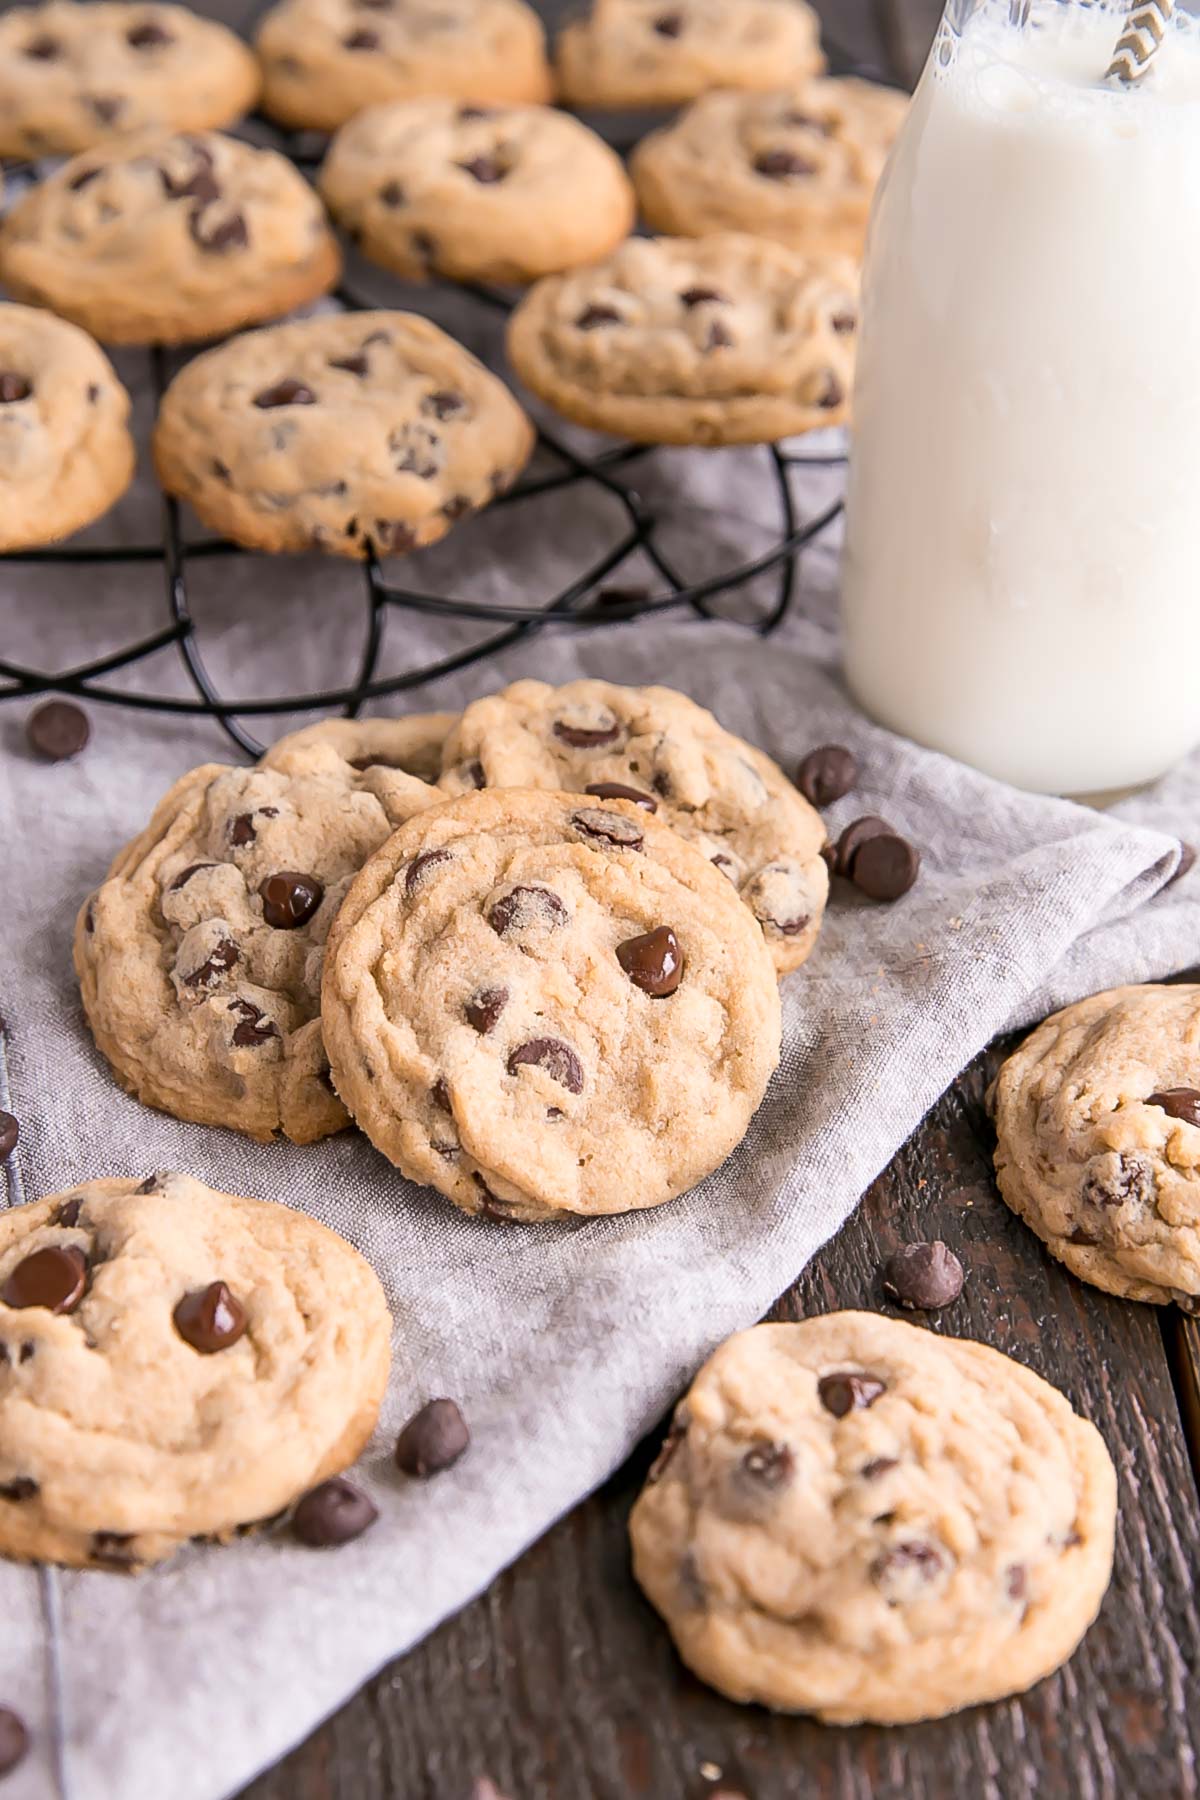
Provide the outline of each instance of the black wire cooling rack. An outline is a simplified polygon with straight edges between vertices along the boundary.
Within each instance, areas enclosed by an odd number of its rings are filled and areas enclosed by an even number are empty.
[[[766,637],[779,627],[796,597],[798,555],[828,528],[843,509],[840,496],[811,519],[800,519],[792,482],[796,470],[840,467],[845,454],[816,455],[772,445],[739,452],[761,458],[778,503],[778,536],[763,553],[694,583],[687,580],[659,540],[664,521],[637,490],[638,466],[659,453],[651,446],[623,445],[585,455],[542,424],[537,431],[540,473],[528,475],[488,508],[517,507],[552,492],[592,484],[616,500],[624,522],[611,545],[552,598],[526,607],[420,592],[387,579],[374,555],[365,558],[361,646],[354,680],[347,686],[271,698],[224,698],[207,668],[188,596],[188,566],[193,560],[257,554],[229,541],[186,540],[178,501],[161,497],[161,534],[157,542],[113,547],[57,546],[0,556],[0,563],[106,570],[158,562],[163,570],[166,619],[161,630],[93,660],[55,671],[33,668],[0,655],[0,701],[55,693],[150,713],[210,716],[242,753],[256,759],[264,749],[241,720],[308,712],[355,717],[368,702],[403,693],[490,657],[550,627],[601,627],[679,610],[701,620],[719,617],[713,601],[773,573],[773,598],[745,628]],[[379,674],[386,619],[399,610],[485,626],[479,641],[398,674]],[[174,646],[194,694],[188,697],[127,691],[105,679]],[[316,161],[304,139],[266,128],[271,142],[303,167]],[[168,361],[161,347],[149,348],[155,408],[168,383]],[[636,561],[662,590],[617,585],[624,565]],[[481,307],[507,310],[512,302],[500,292],[456,286]],[[879,77],[879,71],[854,66],[834,48],[830,64],[840,72]],[[351,311],[372,305],[344,286],[335,297]],[[262,121],[255,121],[255,142],[263,138]],[[455,533],[472,529],[468,520]]]

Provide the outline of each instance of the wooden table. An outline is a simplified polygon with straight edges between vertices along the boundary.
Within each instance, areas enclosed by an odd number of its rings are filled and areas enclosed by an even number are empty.
[[[1197,1703],[1200,1633],[1193,1593],[1200,1588],[1200,1510],[1194,1481],[1200,1466],[1200,1330],[1175,1312],[1124,1304],[1072,1281],[996,1197],[982,1092],[1002,1053],[995,1049],[962,1075],[867,1195],[858,1212],[778,1303],[771,1317],[798,1318],[840,1307],[881,1307],[878,1266],[898,1242],[942,1236],[959,1251],[969,1274],[963,1299],[930,1325],[951,1335],[975,1337],[1021,1359],[1061,1389],[1103,1432],[1119,1469],[1120,1509],[1115,1576],[1098,1621],[1069,1665],[1023,1698],[906,1730],[838,1729],[729,1704],[688,1675],[630,1577],[625,1519],[656,1447],[647,1442],[608,1485],[552,1530],[482,1597],[377,1678],[285,1761],[246,1790],[244,1800],[578,1800],[1046,1800],[1174,1800],[1199,1793],[1200,1707]],[[839,45],[910,80],[920,65],[940,9],[930,0],[826,0],[821,8]]]

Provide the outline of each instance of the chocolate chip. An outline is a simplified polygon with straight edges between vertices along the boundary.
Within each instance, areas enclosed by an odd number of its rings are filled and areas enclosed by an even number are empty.
[[[0,1777],[6,1776],[22,1762],[28,1751],[30,1740],[28,1730],[19,1714],[10,1708],[0,1706]]]
[[[1101,1210],[1114,1209],[1130,1203],[1143,1208],[1153,1207],[1157,1192],[1157,1181],[1152,1163],[1148,1157],[1130,1153],[1106,1152],[1092,1159],[1081,1187],[1082,1199]]]
[[[683,291],[679,297],[683,306],[690,310],[702,304],[715,303],[728,304],[728,297],[715,288],[700,286],[693,286]]]
[[[197,166],[193,166],[181,180],[169,167],[160,166],[158,171],[166,195],[173,199],[189,198],[199,202],[201,208],[221,198],[221,190],[212,172],[212,159],[207,151],[197,146]]]
[[[574,725],[564,720],[556,720],[553,729],[555,736],[572,748],[595,748],[610,745],[616,741],[620,734],[620,727],[617,721],[610,716],[609,721],[596,726],[586,726]]]
[[[204,228],[205,210],[198,205],[190,212],[188,222],[190,234],[197,246],[208,253],[220,253],[230,249],[247,247],[249,243],[249,233],[245,217],[239,212],[233,213],[208,229]]]
[[[478,790],[484,789],[487,785],[484,768],[480,761],[475,760],[461,767],[459,774],[469,787]]]
[[[856,331],[858,323],[857,315],[853,311],[845,310],[837,313],[830,320],[832,330],[839,335],[849,335]]]
[[[400,1470],[408,1475],[424,1478],[440,1473],[454,1465],[467,1450],[470,1440],[468,1427],[457,1404],[452,1399],[440,1398],[429,1402],[419,1410],[400,1432],[395,1451],[395,1461]]]
[[[238,1015],[240,1020],[232,1033],[232,1042],[235,1047],[257,1048],[280,1035],[274,1022],[260,1009],[247,1000],[240,998],[230,1002],[229,1011]]]
[[[777,148],[761,152],[754,158],[753,167],[757,173],[769,179],[778,180],[807,177],[816,173],[818,165],[809,158],[785,148]]]
[[[89,1554],[92,1562],[114,1569],[127,1570],[135,1566],[138,1559],[135,1552],[129,1548],[133,1543],[135,1534],[112,1531],[95,1531],[92,1536]]]
[[[1200,1127],[1200,1091],[1187,1087],[1179,1087],[1154,1092],[1147,1098],[1146,1105],[1161,1108],[1169,1117]]]
[[[605,325],[622,323],[621,313],[610,305],[601,303],[591,303],[576,317],[575,324],[579,330],[590,331]]]
[[[917,878],[920,864],[919,852],[905,839],[895,834],[878,834],[863,842],[853,858],[852,878],[854,886],[874,900],[888,902],[897,900],[910,890]]]
[[[856,819],[843,830],[837,842],[836,851],[836,874],[852,879],[855,858],[861,846],[870,839],[879,835],[893,835],[893,828],[884,820],[876,816],[867,815]]]
[[[33,391],[31,381],[24,375],[14,371],[1,371],[0,376],[0,404],[10,404],[19,403],[29,398]]]
[[[453,390],[442,389],[434,391],[424,396],[421,402],[421,412],[435,417],[440,421],[445,421],[465,411],[467,403],[463,395]]]
[[[640,789],[617,782],[598,782],[586,785],[584,791],[587,795],[608,800],[627,800],[652,813],[657,811],[657,800],[650,794]]]
[[[264,878],[257,889],[263,903],[263,916],[266,923],[276,929],[287,930],[296,929],[306,924],[318,910],[324,895],[323,884],[313,875],[295,871],[279,871]]]
[[[223,938],[217,942],[207,959],[190,974],[182,977],[183,985],[189,988],[214,988],[219,982],[221,974],[236,966],[241,960],[241,952],[232,938]]]
[[[216,863],[198,862],[187,866],[173,878],[169,885],[168,892],[174,892],[180,890],[194,875],[207,869],[216,867]]]
[[[350,33],[342,39],[343,48],[354,51],[372,51],[380,48],[381,40],[379,34],[371,29],[359,28]]]
[[[303,1496],[294,1509],[291,1521],[291,1533],[301,1543],[312,1548],[336,1547],[356,1539],[372,1525],[378,1516],[378,1509],[365,1493],[343,1477],[335,1477],[322,1483]]]
[[[544,1037],[531,1040],[513,1049],[507,1060],[507,1072],[514,1076],[522,1066],[535,1066],[543,1068],[550,1077],[574,1094],[582,1093],[584,1085],[584,1071],[578,1056],[570,1046],[558,1039]]]
[[[67,184],[70,191],[80,191],[97,178],[103,171],[103,165],[84,168],[76,173]]]
[[[1014,1564],[1008,1569],[1005,1581],[1005,1586],[1008,1597],[1015,1602],[1022,1602],[1026,1598],[1028,1583],[1028,1572],[1023,1564]]]
[[[0,1500],[19,1504],[36,1497],[40,1490],[38,1482],[30,1476],[19,1476],[0,1484]],[[0,1772],[2,1772],[2,1758],[0,1758]]]
[[[669,926],[661,926],[647,933],[619,943],[616,948],[617,960],[634,985],[653,998],[670,996],[678,989],[682,976],[682,957],[675,933]]]
[[[409,865],[405,879],[405,895],[411,897],[422,884],[427,873],[432,869],[453,860],[451,851],[441,848],[434,848],[420,853]]]
[[[444,502],[441,508],[442,515],[450,521],[456,521],[465,516],[473,510],[473,503],[468,497],[461,495],[456,495]]]
[[[235,816],[227,828],[227,835],[231,844],[235,847],[244,847],[257,839],[256,817],[273,818],[278,816],[278,809],[273,807],[261,807],[254,813],[245,813]]]
[[[898,1459],[886,1456],[873,1459],[863,1466],[859,1474],[865,1479],[872,1480],[877,1479],[894,1468],[898,1466]]]
[[[19,1141],[20,1129],[18,1120],[8,1111],[0,1111],[0,1162],[5,1162],[11,1157]]]
[[[460,122],[468,122],[495,116],[496,108],[474,104],[467,104],[459,107],[457,117]]]
[[[635,822],[621,815],[597,809],[583,809],[572,816],[572,823],[585,835],[623,849],[640,850],[644,842],[644,833]]]
[[[1084,1247],[1095,1247],[1100,1241],[1094,1233],[1089,1232],[1076,1224],[1067,1235],[1067,1242],[1074,1245]]]
[[[432,480],[438,475],[442,458],[437,454],[441,439],[427,427],[416,423],[409,423],[398,428],[389,435],[388,445],[397,472],[411,473],[423,480]]]
[[[713,351],[718,349],[732,347],[735,341],[734,337],[727,327],[720,321],[714,321],[709,327],[704,340],[703,347],[705,351]]]
[[[289,378],[261,391],[254,397],[253,404],[263,410],[293,405],[311,405],[317,403],[317,397],[311,388],[297,379]]]
[[[98,121],[103,124],[113,124],[125,108],[125,101],[119,97],[89,97],[87,103]]]
[[[795,1474],[795,1457],[788,1445],[764,1439],[751,1447],[742,1457],[740,1469],[758,1485],[770,1489],[778,1489],[789,1484]]]
[[[541,887],[519,886],[513,888],[490,908],[487,915],[488,922],[497,935],[503,937],[514,929],[522,930],[536,924],[551,929],[561,928],[570,922],[570,914],[565,904],[553,890]]]
[[[45,759],[55,763],[71,759],[85,749],[90,737],[90,726],[87,716],[80,707],[68,701],[52,700],[39,705],[26,721],[26,735],[31,748]]]
[[[958,1298],[963,1288],[963,1270],[960,1261],[942,1240],[904,1244],[885,1263],[883,1273],[883,1291],[890,1300],[908,1309],[932,1310],[946,1306]]]
[[[62,54],[62,45],[60,41],[48,34],[42,34],[27,42],[23,49],[23,54],[32,60],[47,61],[57,60]]]
[[[484,185],[496,184],[504,180],[510,171],[494,157],[482,155],[456,165],[478,183]]]
[[[78,1224],[82,1205],[82,1201],[78,1196],[65,1201],[57,1210],[54,1216],[54,1223],[63,1227],[71,1228]]]
[[[356,352],[340,358],[328,358],[328,366],[354,375],[360,378],[366,377],[369,372],[369,365],[367,355],[362,352]]]
[[[823,1377],[818,1382],[819,1399],[826,1410],[840,1419],[856,1409],[869,1408],[886,1390],[886,1384],[873,1376],[849,1372],[836,1372]]]
[[[153,48],[174,42],[173,34],[152,19],[132,25],[126,32],[126,40],[130,46],[138,49]]]
[[[815,386],[806,397],[811,403],[825,410],[831,410],[842,404],[846,396],[844,385],[836,374],[831,370],[825,370],[818,376]]]
[[[88,1263],[83,1251],[76,1246],[46,1246],[26,1257],[13,1268],[0,1291],[0,1297],[7,1306],[16,1309],[43,1307],[58,1315],[74,1312],[84,1294],[88,1271]]]
[[[196,1350],[204,1354],[213,1354],[232,1346],[244,1335],[247,1324],[245,1310],[223,1280],[216,1280],[203,1289],[189,1292],[177,1303],[172,1316],[175,1327],[181,1337]]]
[[[896,1604],[918,1598],[941,1573],[944,1566],[943,1555],[932,1545],[919,1539],[897,1544],[876,1557],[870,1567],[871,1577],[889,1603]]]
[[[854,785],[858,772],[856,759],[851,751],[843,746],[830,744],[814,749],[802,760],[797,773],[797,787],[813,806],[823,808],[843,797]]]
[[[671,12],[659,16],[652,21],[652,28],[657,35],[673,39],[677,38],[682,34],[685,22],[683,15],[677,12]]]
[[[492,1031],[509,999],[507,987],[480,989],[465,1003],[464,1011],[467,1020],[480,1035],[487,1035]]]
[[[382,554],[403,552],[414,548],[417,542],[417,533],[407,521],[375,519],[373,523],[371,537],[374,547]]]
[[[382,204],[393,209],[398,209],[406,203],[406,193],[401,183],[390,179],[379,191],[379,198]]]

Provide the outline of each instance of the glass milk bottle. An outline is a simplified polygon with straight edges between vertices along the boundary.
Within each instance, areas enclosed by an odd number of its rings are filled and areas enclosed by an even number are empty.
[[[1200,740],[1200,39],[1196,20],[1162,0],[1150,8],[1163,42],[1137,79],[1105,79],[1126,10],[1090,0],[952,0],[876,202],[868,250],[847,519],[843,604],[848,684],[865,710],[890,727],[1025,788],[1085,796],[1155,779]]]

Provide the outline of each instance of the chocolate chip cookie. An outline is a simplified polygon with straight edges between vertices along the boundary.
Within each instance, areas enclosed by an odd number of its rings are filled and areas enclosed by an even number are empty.
[[[235,122],[254,106],[259,87],[259,69],[250,51],[228,29],[182,6],[101,0],[85,5],[73,0],[46,0],[46,4],[13,7],[0,16],[0,156],[25,157],[78,152],[131,132],[203,129]]]
[[[966,1706],[1021,1692],[1065,1662],[1096,1615],[1111,1573],[1116,1501],[1115,1473],[1101,1436],[1041,1377],[992,1349],[865,1313],[843,1312],[790,1324],[760,1326],[727,1340],[697,1375],[630,1519],[635,1574],[692,1671],[732,1699],[814,1714],[830,1723],[901,1723],[944,1716]]]
[[[385,721],[375,721],[356,755],[322,739],[277,744],[259,768],[200,767],[175,784],[159,805],[147,829],[117,857],[106,881],[81,909],[75,933],[75,964],[91,1033],[122,1085],[139,1099],[183,1119],[232,1127],[266,1142],[279,1132],[297,1142],[312,1142],[345,1127],[349,1121],[330,1084],[319,1019],[321,966],[326,937],[342,898],[365,861],[412,812],[439,797],[416,778],[388,764]],[[395,761],[406,755],[405,722],[400,720]]]
[[[480,508],[511,485],[532,452],[533,431],[523,411],[498,379],[430,321],[404,312],[361,312],[317,317],[245,334],[195,358],[174,378],[163,400],[154,437],[155,464],[165,489],[188,500],[204,522],[246,547],[281,552],[315,548],[351,558],[399,553],[440,540],[454,522]]]
[[[606,799],[629,799],[688,839],[729,881],[757,919],[778,972],[798,968],[816,942],[828,892],[828,870],[821,855],[826,833],[820,817],[769,757],[723,729],[713,716],[681,693],[665,688],[630,688],[595,680],[579,680],[558,688],[527,679],[469,706],[445,743],[440,787],[455,794],[477,787],[557,789]]]
[[[279,1205],[218,1193],[189,1175],[172,1173],[136,1180],[94,1180],[46,1200],[0,1212],[0,1553],[16,1558],[131,1571],[169,1555],[191,1536],[228,1538],[244,1527],[268,1520],[310,1487],[354,1460],[372,1433],[388,1375],[391,1321],[382,1289],[371,1268],[345,1240],[307,1216]]]
[[[824,66],[817,15],[803,0],[593,0],[589,15],[563,29],[555,47],[560,94],[571,104],[599,108],[677,106],[712,88],[765,89],[815,73]]]
[[[330,937],[322,994],[322,1018],[336,1089],[372,1142],[409,1177],[437,1188],[467,1211],[513,1221],[620,1212],[661,1204],[692,1186],[720,1164],[741,1139],[779,1057],[779,994],[761,934],[731,888],[701,854],[640,807],[625,800],[510,790],[469,794],[412,819],[371,859],[348,894]]]
[[[443,746],[459,715],[448,713],[437,713],[390,718],[326,719],[283,737],[262,759],[262,767],[290,766],[295,751],[315,746],[332,749],[355,772],[396,770],[430,784],[436,782],[441,771]]]
[[[176,342],[212,337],[280,315],[326,292],[338,279],[341,259],[321,205],[308,183],[284,157],[216,133],[142,134],[75,158],[19,200],[0,228],[0,276],[16,298],[49,307],[111,343]]]
[[[0,305],[0,550],[7,551],[53,542],[98,519],[127,488],[134,472],[135,448],[127,427],[130,399],[100,348],[80,329],[43,311],[11,303]]]
[[[390,103],[359,114],[340,130],[323,165],[319,184],[329,207],[368,257],[409,279],[422,280],[434,273],[456,279],[524,282],[603,257],[625,238],[636,219],[633,192],[620,159],[599,137],[565,113],[539,106],[486,107],[442,98]]]
[[[389,0],[283,0],[265,16],[256,41],[263,70],[265,111],[286,125],[332,131],[363,109],[380,102],[434,95],[475,102],[544,102],[551,97],[552,86],[541,22],[524,0],[407,0],[396,6]]]
[[[997,1129],[996,1174],[1002,1196],[1060,1260],[1081,1279],[1124,1298],[1182,1306],[1200,1313],[1200,985],[1130,986],[1095,995],[1052,1016],[1033,1032],[1001,1069],[992,1094]]]
[[[700,239],[629,239],[610,259],[584,270],[546,278],[535,285],[510,318],[509,355],[519,376],[533,392],[571,420],[639,442],[706,445],[767,442],[848,419],[857,326],[857,276],[850,261],[831,255],[809,257],[762,239],[727,232]]]
[[[801,251],[811,248],[861,257],[871,201],[888,153],[906,113],[909,98],[898,91],[857,79],[806,81],[786,90],[767,93],[712,92],[698,99],[679,118],[640,142],[630,163],[642,214],[653,229],[694,238],[729,229],[771,239]]]

